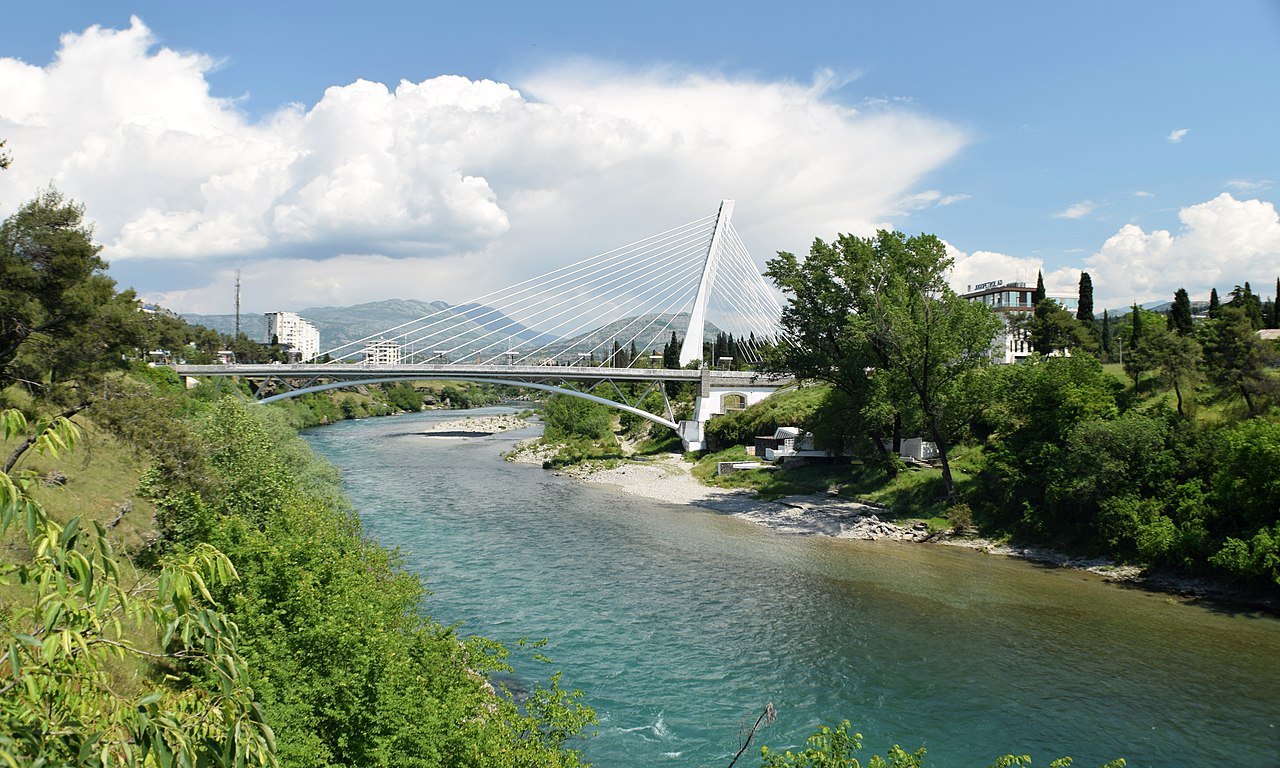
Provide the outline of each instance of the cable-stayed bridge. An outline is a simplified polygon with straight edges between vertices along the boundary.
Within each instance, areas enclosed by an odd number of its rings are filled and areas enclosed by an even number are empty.
[[[460,380],[530,387],[587,399],[628,411],[675,430],[689,449],[702,448],[702,427],[710,416],[757,402],[791,381],[740,370],[758,360],[762,347],[778,339],[781,307],[732,225],[733,200],[725,200],[716,214],[487,294],[465,304],[444,307],[428,315],[329,349],[317,357],[325,363],[258,365],[174,366],[180,374],[191,376],[240,376],[257,382],[262,403],[329,389],[367,384],[428,380]],[[677,422],[663,384],[687,381],[699,387],[693,419]],[[647,411],[639,405],[652,392],[661,392],[662,412]],[[646,382],[649,386],[638,396],[625,394],[620,382]],[[604,384],[607,397],[582,390]],[[700,368],[665,368],[663,363],[685,366],[701,360]]]

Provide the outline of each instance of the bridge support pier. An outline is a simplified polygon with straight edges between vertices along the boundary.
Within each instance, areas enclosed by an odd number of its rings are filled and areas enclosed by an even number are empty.
[[[705,425],[712,417],[732,411],[742,410],[763,400],[778,390],[778,386],[743,382],[713,384],[710,368],[702,368],[698,394],[694,406],[694,419],[680,421],[677,431],[687,452],[706,449]]]

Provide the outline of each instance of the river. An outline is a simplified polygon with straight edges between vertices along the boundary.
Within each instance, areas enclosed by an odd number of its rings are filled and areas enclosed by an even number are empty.
[[[740,745],[741,731],[772,701],[779,719],[761,732],[739,766],[758,766],[758,744],[794,748],[819,724],[852,720],[870,754],[894,744],[928,750],[927,764],[941,768],[987,765],[1003,753],[1031,754],[1039,766],[1065,754],[1088,767],[1122,755],[1133,766],[1280,766],[1280,620],[1109,584],[1092,575],[947,547],[786,535],[699,508],[661,504],[499,459],[519,434],[470,439],[431,438],[416,433],[427,425],[464,414],[434,412],[335,424],[305,434],[313,449],[339,467],[369,536],[400,550],[432,591],[425,610],[439,621],[510,643],[521,637],[550,639],[544,651],[564,673],[563,686],[580,688],[601,717],[597,735],[582,744],[587,758],[601,768],[725,766]],[[492,407],[464,415],[510,412]]]

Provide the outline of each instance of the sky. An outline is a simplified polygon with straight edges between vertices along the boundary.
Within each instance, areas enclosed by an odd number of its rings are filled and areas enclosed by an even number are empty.
[[[1081,269],[1091,274],[1098,308],[1167,300],[1182,286],[1197,300],[1250,281],[1255,292],[1270,297],[1280,273],[1280,0],[1012,2],[706,2],[268,3],[76,2],[49,0],[6,7],[0,25],[0,134],[14,163],[0,174],[0,218],[49,185],[83,204],[116,282],[179,312],[232,312],[234,271],[241,270],[243,310],[259,312],[402,298],[455,303],[713,214],[721,199],[735,199],[733,224],[760,266],[778,251],[806,252],[814,239],[886,229],[939,235],[955,260],[952,286],[1044,277],[1051,293],[1075,295]]]

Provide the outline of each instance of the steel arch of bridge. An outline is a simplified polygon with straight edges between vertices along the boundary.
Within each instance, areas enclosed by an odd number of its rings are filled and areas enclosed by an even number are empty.
[[[665,418],[623,402],[614,401],[564,386],[558,386],[545,383],[477,376],[452,375],[433,377],[431,381],[460,381],[526,387],[584,399],[636,415],[673,430],[678,430],[679,424],[672,418]],[[317,392],[363,385],[394,383],[404,383],[424,380],[417,377],[392,376],[368,379],[347,380],[309,386],[284,392],[256,400],[260,404],[266,404]],[[656,389],[662,393],[668,416],[674,416],[664,388],[660,386]],[[635,402],[641,401],[655,388],[651,386]],[[609,380],[616,390],[621,394],[615,383]]]

